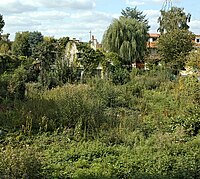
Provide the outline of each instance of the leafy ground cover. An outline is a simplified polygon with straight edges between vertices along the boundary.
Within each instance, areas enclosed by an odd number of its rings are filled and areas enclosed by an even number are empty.
[[[11,101],[5,99],[1,104],[0,109],[0,178],[107,178],[133,178],[137,179],[152,178],[195,179],[200,178],[200,138],[199,134],[200,124],[200,106],[199,96],[200,84],[195,77],[178,78],[172,81],[170,77],[165,71],[159,70],[143,72],[139,71],[133,71],[130,76],[130,81],[122,85],[116,85],[111,82],[95,78],[89,80],[86,84],[72,85],[67,85],[49,90],[40,91],[30,84],[30,88],[26,95],[26,99]]]

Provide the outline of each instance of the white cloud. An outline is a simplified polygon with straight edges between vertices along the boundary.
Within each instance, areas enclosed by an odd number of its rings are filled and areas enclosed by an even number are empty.
[[[37,7],[27,4],[25,4],[19,0],[1,0],[0,3],[0,12],[4,14],[19,13],[31,11],[36,11],[37,9]]]
[[[67,9],[65,8],[78,9],[93,9],[95,6],[95,0],[30,0],[28,1],[30,5],[38,4],[36,5],[40,7],[51,8],[55,9],[58,8],[62,8]]]
[[[146,3],[143,1],[136,1],[126,0],[126,4],[131,6],[135,6],[144,5]]]
[[[146,13],[146,18],[148,19],[150,27],[151,27],[150,30],[151,34],[152,32],[156,33],[158,28],[158,17],[160,16],[160,12],[159,10],[155,10],[149,9],[150,10],[146,10],[142,11],[144,12],[145,15]]]
[[[0,3],[0,11],[2,14],[6,14],[19,13],[36,11],[40,8],[53,9],[62,9],[67,10],[65,9],[84,10],[92,10],[95,6],[95,0],[25,0],[1,0]]]
[[[32,19],[34,19],[40,21],[60,21],[66,18],[69,18],[70,17],[70,13],[68,13],[61,11],[52,10],[50,11],[42,11],[30,13],[26,14]]]
[[[196,34],[200,35],[200,20],[193,20],[189,23],[190,29],[191,31]]]
[[[144,9],[143,14],[145,14],[149,17],[152,18],[156,17],[157,19],[160,15],[160,11],[159,10],[155,10],[149,9],[150,10],[145,10]]]
[[[98,8],[98,12],[96,5],[102,0],[0,0],[0,13],[2,13],[5,21],[4,33],[11,33],[11,39],[14,39],[15,33],[19,31],[40,31],[43,35],[50,36],[55,36],[56,38],[66,36],[72,37],[81,38],[85,41],[89,40],[89,33],[90,29],[97,38],[100,42],[104,32],[111,23],[113,18],[117,18],[120,16],[120,12],[116,13],[108,13],[102,8]],[[156,32],[158,27],[157,20],[160,14],[159,10],[148,9],[143,11],[149,21],[151,28],[150,32]],[[124,2],[132,4],[132,6],[141,4],[142,5],[146,5],[147,3],[160,2],[160,0],[123,0]],[[191,30],[196,33],[200,32],[200,22],[198,20],[190,22]]]

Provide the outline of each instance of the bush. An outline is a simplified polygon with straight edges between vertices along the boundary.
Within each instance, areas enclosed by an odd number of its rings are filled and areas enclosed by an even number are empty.
[[[8,145],[5,148],[0,150],[0,178],[7,178],[11,179],[20,178],[31,178],[35,179],[37,178],[41,178],[41,165],[39,157],[36,155],[36,151],[27,146],[20,147],[14,148]]]

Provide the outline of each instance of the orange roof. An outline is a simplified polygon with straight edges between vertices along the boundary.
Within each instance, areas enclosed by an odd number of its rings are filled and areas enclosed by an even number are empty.
[[[149,33],[149,37],[156,37],[156,38],[160,37],[160,34],[154,33]]]
[[[147,42],[147,47],[150,48],[157,48],[157,42],[155,41],[153,42]]]

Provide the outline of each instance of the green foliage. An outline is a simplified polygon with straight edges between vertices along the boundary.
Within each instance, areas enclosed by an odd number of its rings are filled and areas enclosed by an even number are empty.
[[[104,54],[99,50],[96,51],[93,49],[87,44],[79,44],[78,48],[79,52],[79,56],[78,60],[83,67],[84,71],[86,77],[89,77],[94,76],[95,72],[96,71],[98,66],[104,57]]]
[[[34,49],[32,55],[35,59],[39,60],[40,65],[39,76],[39,81],[43,86],[47,86],[51,83],[50,76],[50,71],[53,70],[57,55],[56,46],[56,40],[54,39],[50,39],[50,41],[48,41],[46,40],[41,43],[38,44]]]
[[[0,104],[0,179],[8,176],[13,179],[15,174],[19,178],[63,178],[117,178],[176,179],[195,179],[200,177],[200,156],[199,149],[200,145],[199,130],[199,83],[196,77],[181,77],[171,81],[170,78],[171,73],[162,67],[148,71],[143,71],[136,69],[131,72],[129,76],[129,81],[123,85],[117,85],[108,80],[93,78],[83,85],[67,85],[49,90],[45,90],[40,83],[31,83],[27,84],[27,97],[25,101],[17,100],[12,102],[4,101]],[[3,78],[10,78],[14,81],[23,77],[23,68],[19,68],[13,76],[6,76]]]
[[[193,48],[193,43],[192,41],[193,37],[192,33],[187,30],[174,30],[164,34],[159,38],[158,49],[160,56],[161,54],[161,59],[165,62],[168,67],[174,69],[172,70],[177,71],[181,69],[185,66],[186,58],[186,57]]]
[[[0,14],[0,35],[5,24],[4,20],[3,19],[3,15]]]
[[[63,37],[59,39],[58,38],[57,44],[58,42],[58,57],[60,58],[64,56],[65,54],[67,44],[69,41],[69,37]]]
[[[18,32],[16,33],[14,42],[12,44],[12,54],[18,56],[23,56],[30,57],[35,49],[39,43],[43,42],[43,34],[42,36],[41,32],[36,31],[32,32],[26,31],[24,32]]]
[[[29,48],[30,54],[31,56],[32,54],[32,53],[38,44],[42,42],[43,40],[43,34],[42,36],[41,32],[35,31],[33,32],[29,32],[28,42],[29,46],[30,50]]]
[[[146,24],[147,29],[151,28],[150,27],[148,24],[148,20],[144,18],[146,18],[146,15],[143,15],[143,12],[138,10],[137,11],[137,7],[132,8],[128,7],[126,7],[124,11],[123,9],[121,13],[122,15],[123,16],[127,18],[130,18],[138,20],[138,21],[143,23]]]
[[[130,76],[128,75],[130,75],[128,71],[128,70],[121,68],[115,68],[112,73],[111,78],[112,82],[115,84],[120,84],[122,85],[126,83],[130,80]]]
[[[98,140],[84,141],[78,142],[69,139],[67,135],[64,133],[59,134],[55,133],[51,135],[43,134],[21,140],[13,139],[3,152],[4,157],[0,159],[4,161],[0,163],[0,169],[6,174],[11,171],[9,177],[12,178],[12,173],[21,178],[23,174],[32,178],[37,178],[41,177],[50,178],[101,178],[109,179],[114,178],[128,178],[165,179],[169,178],[174,179],[189,179],[187,178],[195,179],[200,177],[200,170],[199,166],[200,162],[199,144],[200,140],[199,136],[189,141],[186,140],[187,138],[183,131],[178,130],[173,133],[161,133],[157,132],[146,140],[141,133],[137,132],[126,134],[126,141],[130,136],[131,143],[111,145]],[[22,149],[10,146],[17,145],[24,146],[20,148]],[[4,164],[12,164],[8,169]],[[16,160],[11,160],[11,156],[15,159]],[[38,156],[42,156],[41,160]]]
[[[137,60],[142,61],[144,57],[146,50],[146,46],[147,34],[148,28],[146,22],[140,22],[144,20],[143,19],[141,12],[135,10],[137,9],[130,10],[132,9],[126,9],[127,12],[123,11],[124,16],[122,16],[118,19],[114,19],[112,23],[104,34],[102,44],[103,42],[103,47],[106,51],[110,52],[114,52],[121,56],[121,57],[123,61],[122,63],[130,68],[133,62]],[[140,17],[140,19],[135,19],[139,17],[131,17],[130,13],[133,13]]]
[[[160,26],[158,30],[161,34],[172,31],[177,30],[188,30],[189,28],[188,24],[186,23],[190,22],[190,14],[186,15],[183,8],[173,7],[168,11],[162,10],[161,11],[161,15],[158,19],[159,25]]]
[[[5,72],[9,72],[9,73],[14,71],[21,63],[19,59],[14,56],[12,56],[4,54],[5,55],[0,55],[0,74],[3,74]]]
[[[0,53],[3,54],[8,54],[10,50],[10,44],[6,42],[2,41],[1,43],[0,41]]]
[[[5,99],[24,99],[25,95],[25,88],[26,74],[25,70],[23,66],[22,66],[18,68],[11,74],[5,73],[4,74],[0,76],[0,80],[1,88],[0,98]]]
[[[3,149],[2,147],[0,150],[0,178],[8,178],[12,179],[19,178],[40,178],[41,176],[41,163],[39,158],[36,153],[36,150],[26,146],[15,148],[8,145],[7,147]]]
[[[200,71],[200,49],[195,49],[192,51],[191,52],[187,57],[187,59],[186,66],[187,66],[193,69],[190,69],[197,73]]]
[[[30,56],[30,46],[28,42],[29,38],[29,32],[27,31],[25,32],[18,32],[16,33],[14,42],[12,44],[12,54],[18,56]]]

